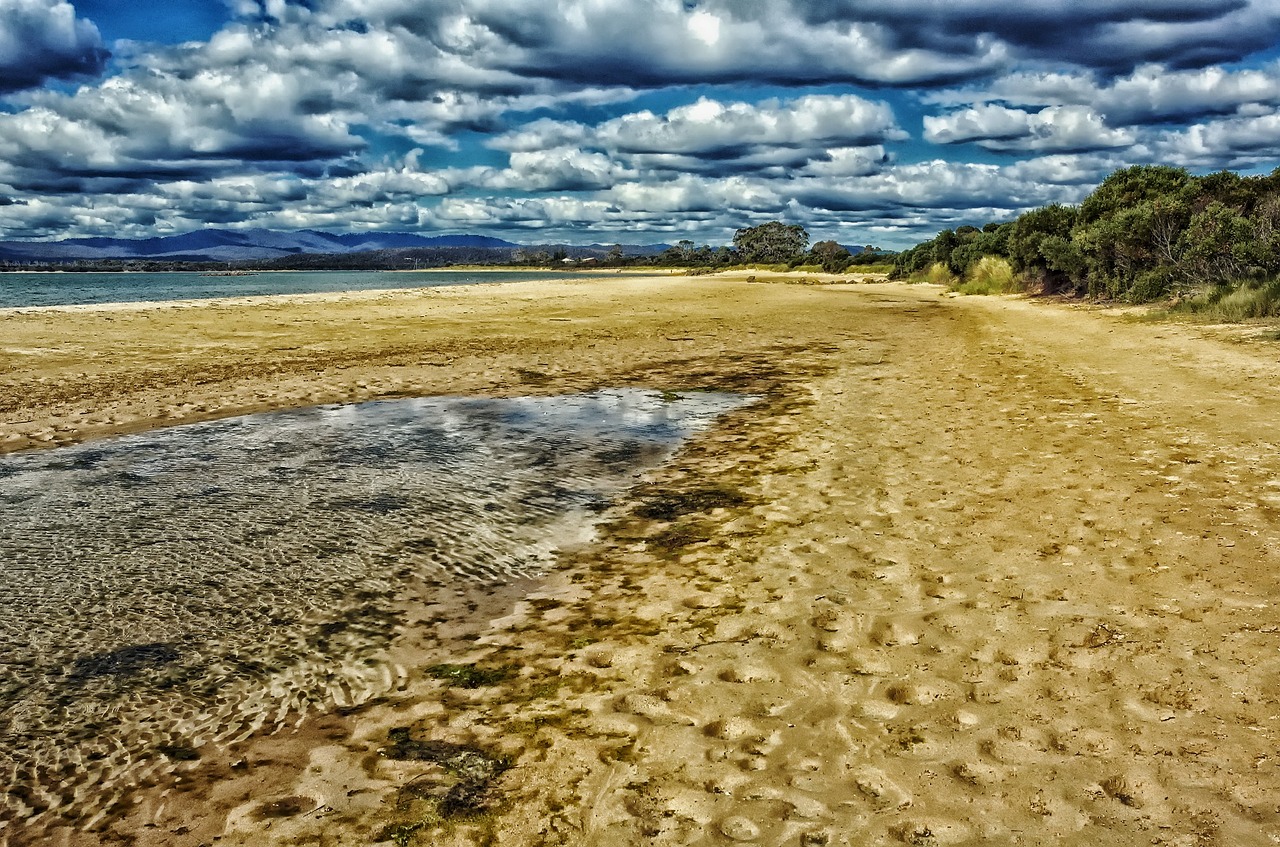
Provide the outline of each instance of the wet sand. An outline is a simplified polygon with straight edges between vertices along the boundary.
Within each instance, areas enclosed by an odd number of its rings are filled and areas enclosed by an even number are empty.
[[[1111,313],[998,298],[947,298],[934,288],[887,285],[795,285],[700,277],[540,283],[180,306],[52,310],[0,315],[0,442],[9,450],[246,411],[384,396],[441,393],[557,393],[615,385],[746,390],[765,397],[699,438],[613,511],[600,539],[543,580],[424,612],[394,646],[405,680],[399,695],[176,763],[93,822],[32,835],[8,821],[9,843],[191,845],[414,843],[456,845],[1276,844],[1280,839],[1280,629],[1273,604],[1280,588],[1278,351],[1272,343],[1230,344],[1185,326],[1133,324]],[[444,661],[494,672],[471,689],[427,669]]]

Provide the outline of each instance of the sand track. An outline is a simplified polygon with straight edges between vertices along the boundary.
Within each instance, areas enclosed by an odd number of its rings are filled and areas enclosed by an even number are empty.
[[[420,632],[409,655],[517,667],[510,681],[466,691],[421,678],[402,701],[374,704],[343,719],[220,754],[185,770],[185,788],[154,788],[124,821],[97,833],[58,832],[64,843],[217,844],[354,844],[399,831],[407,844],[592,845],[846,845],[903,844],[1258,845],[1280,843],[1280,550],[1275,347],[1225,345],[1182,327],[1133,325],[1106,314],[1019,301],[941,298],[936,290],[886,286],[809,287],[668,279],[605,292],[580,286],[539,288],[545,299],[447,294],[459,322],[440,336],[369,338],[368,359],[342,357],[350,313],[299,343],[322,345],[351,371],[264,373],[280,363],[253,341],[233,348],[254,378],[223,380],[224,408],[391,391],[555,391],[618,380],[664,388],[722,383],[768,392],[763,403],[732,415],[639,489],[600,540],[507,609],[492,608],[465,652]],[[404,789],[432,768],[377,757],[393,727],[510,756],[490,814],[440,822],[430,801]],[[141,426],[147,409],[178,409],[169,386],[113,394]],[[36,417],[24,440],[56,433],[41,412],[75,404],[59,397],[1,414]],[[52,374],[18,366],[2,376],[14,392]],[[304,797],[295,814],[263,815],[264,804]],[[252,775],[217,765],[241,756],[262,764]],[[421,361],[447,350],[455,361],[439,375]],[[479,351],[463,343],[479,326],[491,329]],[[547,315],[581,324],[547,330]],[[54,437],[93,435],[93,426]]]

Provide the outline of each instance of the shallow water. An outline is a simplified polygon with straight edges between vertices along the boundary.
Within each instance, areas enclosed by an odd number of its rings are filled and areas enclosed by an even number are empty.
[[[564,279],[568,274],[562,271],[497,271],[447,270],[415,272],[339,271],[303,271],[269,272],[244,276],[215,276],[186,272],[141,273],[0,273],[0,308],[119,303],[306,293],[397,289],[554,279]]]
[[[438,398],[385,401],[264,414],[186,426],[50,450],[0,457],[0,785],[7,789],[0,820],[29,818],[53,811],[90,823],[138,773],[188,755],[205,742],[233,740],[313,711],[351,705],[387,693],[401,683],[397,669],[372,659],[399,627],[396,602],[406,584],[489,585],[544,572],[559,549],[588,541],[602,511],[642,473],[666,460],[684,438],[745,401],[738,395],[702,393],[672,396],[637,390],[614,390],[574,396],[506,399]]]

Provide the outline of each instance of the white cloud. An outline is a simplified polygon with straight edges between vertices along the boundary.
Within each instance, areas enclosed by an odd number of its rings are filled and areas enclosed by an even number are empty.
[[[987,104],[941,116],[925,116],[925,139],[940,144],[972,142],[991,150],[1004,151],[1069,152],[1130,146],[1137,140],[1137,133],[1130,129],[1116,129],[1108,127],[1101,116],[1088,107],[1076,106],[1052,106],[1033,113],[991,104]]]
[[[838,151],[875,148],[883,142],[906,139],[889,105],[851,95],[811,95],[788,100],[769,99],[759,103],[721,102],[704,97],[659,115],[647,110],[623,115],[593,127],[576,122],[541,119],[492,139],[489,146],[512,152],[513,158],[522,153],[573,146],[601,152],[627,168],[654,171],[689,172],[762,171],[772,169],[783,171],[803,167],[809,162],[831,163],[850,154]],[[865,157],[859,167],[865,167],[871,160]]]
[[[636,178],[639,174],[603,154],[569,147],[558,147],[545,150],[518,151],[511,154],[509,168],[488,174],[479,183],[494,189],[514,189],[526,191],[576,191],[605,189],[623,180]]]
[[[981,88],[943,90],[923,97],[926,103],[942,105],[1001,103],[1016,106],[1087,106],[1104,116],[1112,126],[1126,126],[1236,112],[1247,109],[1280,104],[1280,63],[1270,63],[1263,67],[1229,70],[1217,65],[1187,70],[1174,70],[1162,65],[1150,64],[1142,65],[1126,76],[1118,77],[1104,84],[1088,73],[1023,72],[1006,75]]]
[[[804,174],[820,177],[835,178],[870,175],[883,169],[891,158],[882,144],[862,147],[842,147],[832,148],[826,151],[826,156],[812,160],[804,168]]]
[[[521,0],[463,0],[434,7],[389,2],[357,3],[343,1],[324,5],[317,18],[332,27],[354,17],[390,24],[424,36],[476,66],[517,71],[523,75],[566,81],[659,85],[668,83],[762,79],[782,82],[849,81],[901,84],[969,76],[996,68],[1007,59],[1002,45],[980,35],[942,50],[904,48],[885,27],[861,24],[856,17],[804,26],[790,3],[715,4],[690,9],[675,0],[563,0],[557,3],[530,4]]]
[[[769,100],[754,104],[740,102],[724,103],[703,97],[693,104],[676,108],[661,116],[646,111],[632,114],[607,122],[597,129],[598,142],[605,147],[625,153],[662,153],[715,154],[755,146],[786,146],[807,148],[837,143],[851,146],[905,138],[887,104],[863,99],[854,95],[811,95],[786,101]]]
[[[1151,159],[1160,162],[1201,169],[1232,167],[1238,168],[1273,164],[1280,156],[1280,111],[1267,114],[1219,120],[1198,124],[1177,132],[1153,134],[1148,143]]]
[[[253,168],[255,162],[302,161],[334,157],[362,148],[364,143],[342,119],[331,113],[301,114],[297,104],[304,91],[298,79],[261,70],[252,87],[220,71],[203,72],[190,79],[154,75],[112,78],[97,88],[83,88],[73,95],[43,94],[30,109],[12,114],[0,114],[0,154],[11,166],[26,169],[34,180],[109,175],[218,174],[230,168]]]

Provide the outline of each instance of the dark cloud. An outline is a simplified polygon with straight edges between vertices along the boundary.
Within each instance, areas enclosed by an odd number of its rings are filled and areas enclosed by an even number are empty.
[[[462,0],[430,5],[393,1],[361,3],[337,0],[319,7],[313,19],[335,26],[354,16],[411,34],[445,55],[463,57],[470,66],[568,83],[652,87],[683,83],[772,82],[789,86],[833,82],[893,86],[936,85],[993,75],[1020,60],[1044,60],[1122,75],[1143,63],[1160,62],[1179,69],[1236,60],[1280,41],[1280,9],[1270,0],[1045,0],[1011,9],[1005,0],[906,0],[890,3],[873,0],[711,0],[682,4],[653,0],[572,0],[533,4],[517,0]]]
[[[77,17],[74,7],[70,3],[57,0],[0,0],[0,95],[36,87],[51,79],[73,79],[99,75],[103,71],[110,56],[93,22]]]
[[[830,25],[849,21],[872,22],[884,27],[897,47],[944,51],[963,50],[972,40],[990,36],[1001,40],[1016,57],[1046,59],[1121,73],[1145,62],[1162,62],[1178,67],[1196,67],[1206,63],[1232,62],[1280,41],[1280,9],[1270,0],[1042,0],[1012,8],[1003,0],[956,0],[943,4],[928,0],[902,0],[890,4],[871,0],[792,0],[796,13],[810,25]]]

